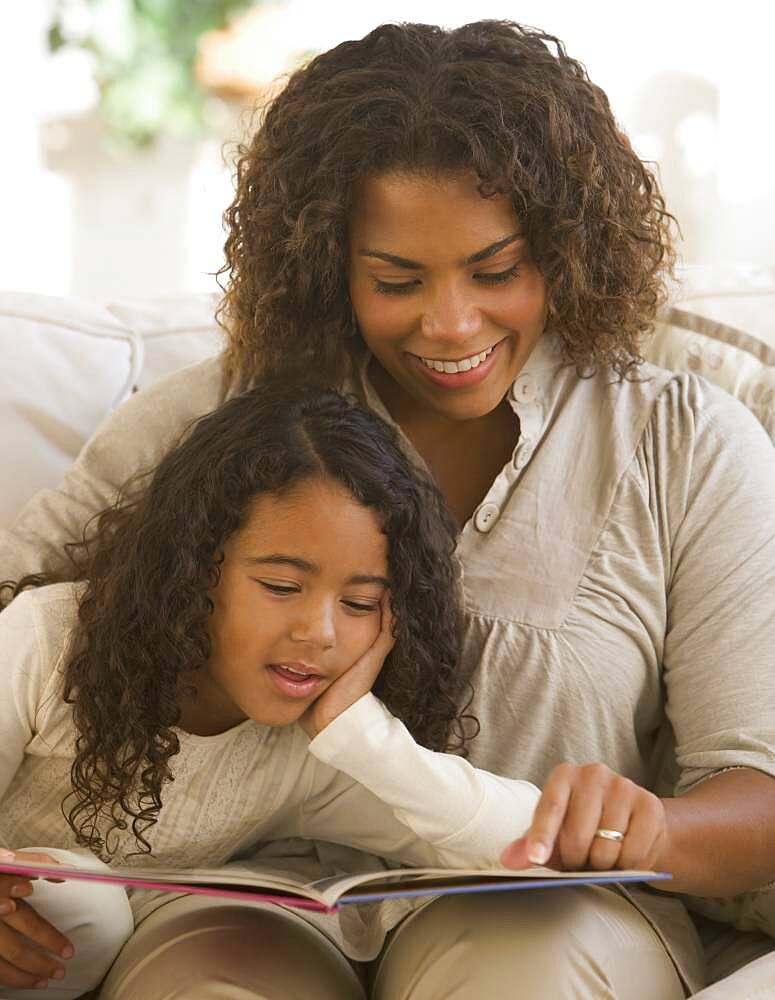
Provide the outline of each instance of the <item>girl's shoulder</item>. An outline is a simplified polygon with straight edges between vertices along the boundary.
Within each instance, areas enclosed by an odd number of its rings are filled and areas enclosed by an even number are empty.
[[[23,591],[0,614],[0,655],[5,677],[5,695],[0,701],[0,713],[4,719],[22,720],[30,735],[49,729],[54,716],[69,720],[71,712],[60,697],[66,659],[78,612],[78,595],[84,584],[61,583]]]
[[[81,583],[63,582],[26,590],[17,596],[0,614],[0,646],[5,659],[15,651],[26,659],[33,655],[52,669],[57,666],[67,646],[68,640],[77,621],[79,595],[86,584]]]

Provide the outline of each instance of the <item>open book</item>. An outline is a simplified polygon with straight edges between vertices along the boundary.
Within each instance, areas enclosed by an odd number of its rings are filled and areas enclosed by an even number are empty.
[[[229,898],[249,899],[332,913],[345,905],[402,897],[424,897],[452,894],[555,887],[566,885],[616,883],[670,879],[670,874],[650,871],[624,870],[561,872],[542,867],[515,870],[498,868],[460,870],[433,868],[385,869],[362,874],[328,877],[306,882],[289,877],[251,869],[248,863],[230,863],[226,868],[175,869],[115,867],[105,871],[61,865],[43,866],[15,862],[0,864],[0,871],[25,876],[119,884],[130,888],[182,892]]]

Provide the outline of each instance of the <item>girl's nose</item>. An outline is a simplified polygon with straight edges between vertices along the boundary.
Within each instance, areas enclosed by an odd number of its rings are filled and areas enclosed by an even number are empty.
[[[334,609],[326,602],[313,605],[307,605],[293,625],[291,631],[291,639],[298,642],[307,644],[319,649],[326,650],[333,648],[336,642],[336,635],[334,619]]]

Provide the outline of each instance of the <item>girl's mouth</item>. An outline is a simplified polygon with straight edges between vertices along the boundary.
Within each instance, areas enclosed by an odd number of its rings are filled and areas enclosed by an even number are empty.
[[[322,683],[324,679],[321,675],[313,673],[305,673],[301,669],[293,668],[285,664],[271,664],[267,666],[267,671],[275,686],[281,694],[293,698],[303,699],[307,698],[317,690]]]

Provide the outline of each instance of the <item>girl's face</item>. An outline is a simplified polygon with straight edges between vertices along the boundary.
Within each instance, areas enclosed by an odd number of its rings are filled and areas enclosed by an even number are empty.
[[[520,225],[507,195],[481,198],[474,175],[450,174],[435,179],[401,172],[370,176],[361,184],[352,214],[349,236],[349,290],[361,334],[383,370],[375,370],[375,380],[394,414],[416,415],[431,412],[457,421],[485,416],[502,401],[542,332],[546,319],[546,289],[543,277],[531,259],[526,240],[520,237]]]
[[[226,541],[220,579],[212,594],[214,609],[210,621],[211,656],[205,671],[194,679],[199,695],[193,708],[199,731],[222,732],[249,717],[262,725],[283,726],[295,722],[310,704],[373,645],[381,625],[380,600],[387,589],[387,544],[378,513],[359,504],[339,485],[326,480],[310,480],[282,497],[261,496],[254,504],[243,526]]]

